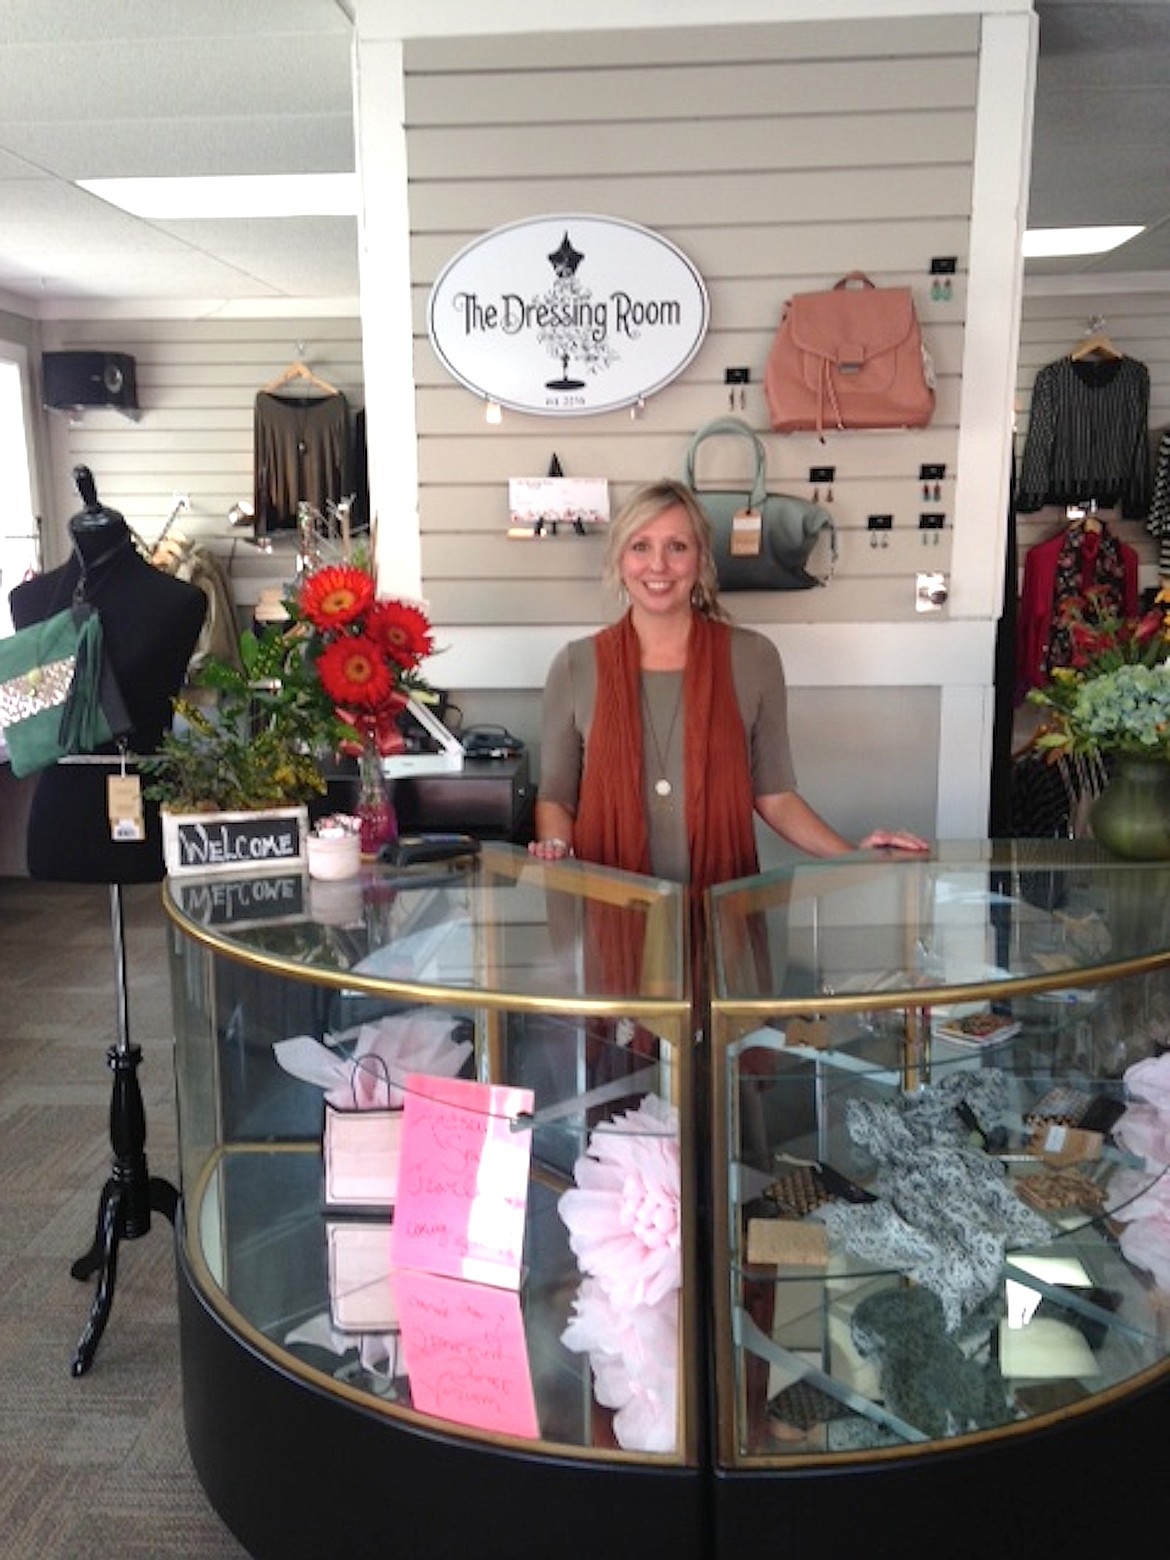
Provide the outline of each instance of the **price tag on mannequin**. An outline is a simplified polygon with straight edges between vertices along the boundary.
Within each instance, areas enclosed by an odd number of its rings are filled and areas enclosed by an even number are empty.
[[[115,842],[141,842],[145,837],[141,784],[140,775],[127,773],[125,755],[123,748],[120,773],[109,776],[107,783],[107,809],[110,823],[111,839]]]

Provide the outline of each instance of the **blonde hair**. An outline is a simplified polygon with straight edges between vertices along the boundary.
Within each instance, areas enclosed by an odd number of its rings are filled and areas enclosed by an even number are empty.
[[[698,576],[692,592],[692,607],[706,618],[726,620],[728,615],[720,602],[710,522],[691,489],[682,482],[664,478],[639,487],[621,508],[609,527],[602,573],[603,583],[616,594],[622,594],[621,559],[628,544],[637,532],[671,508],[681,507],[687,515],[699,554]]]

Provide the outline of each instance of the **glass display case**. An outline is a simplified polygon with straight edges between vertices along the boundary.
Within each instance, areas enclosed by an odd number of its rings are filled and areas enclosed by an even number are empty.
[[[697,1301],[691,1028],[686,917],[679,887],[569,862],[542,863],[509,844],[487,844],[476,855],[332,882],[269,871],[170,878],[163,893],[171,925],[183,1213],[179,1245],[185,1412],[193,1462],[215,1507],[255,1556],[383,1553],[545,1555],[549,1536],[534,1514],[532,1468],[541,1470],[541,1499],[559,1502],[558,1554],[583,1556],[593,1545],[585,1513],[622,1481],[626,1499],[685,1556],[699,1534],[700,1379],[694,1368]],[[493,1243],[503,1205],[519,1213],[519,1233],[496,1268],[468,1258]],[[436,1158],[418,1150],[427,1120]],[[423,1244],[394,1244],[408,1226]]]
[[[1170,1309],[1170,867],[1123,864],[1078,841],[940,845],[924,858],[875,852],[795,865],[712,890],[708,902],[709,1028],[696,1031],[685,893],[678,886],[488,843],[473,857],[324,883],[268,871],[169,880],[182,1190],[178,1243],[184,1410],[193,1463],[214,1506],[258,1560],[403,1553],[592,1560],[599,1549],[700,1560],[753,1554],[769,1534],[790,1554],[820,1554],[880,1532],[901,1557],[1031,1559],[1064,1533],[1085,1548],[1112,1548],[1144,1533],[1143,1503],[1123,1498],[1161,1480]],[[471,1175],[418,1157],[417,1122],[457,1105],[461,1136],[501,1148],[520,1215],[504,1278],[409,1258],[399,1236],[451,1233],[418,1196],[457,1182],[469,1216],[455,1231],[458,1260],[499,1223],[486,1149]],[[373,1165],[340,1149],[358,1117],[394,1124]],[[976,1491],[1011,1521],[960,1520]]]
[[[721,1488],[719,1531],[729,1547],[764,1524],[785,1521],[794,1542],[885,1520],[907,1496],[940,1516],[980,1471],[1017,1527],[993,1552],[1036,1553],[1075,1490],[1119,1478],[1139,1487],[1165,1414],[1170,1291],[1170,868],[1120,863],[1086,842],[1018,842],[940,847],[930,855],[806,862],[711,891],[716,1460]],[[1114,1501],[1068,1520],[1079,1544],[1103,1521],[1115,1545],[1127,1529]],[[835,1512],[793,1496],[865,1469]],[[946,1552],[984,1552],[989,1533],[971,1534],[931,1530]]]

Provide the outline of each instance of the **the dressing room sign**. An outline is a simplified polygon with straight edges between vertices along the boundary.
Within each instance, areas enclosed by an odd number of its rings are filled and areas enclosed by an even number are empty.
[[[702,277],[683,253],[660,235],[628,222],[596,216],[554,215],[530,219],[491,231],[457,253],[434,283],[428,307],[428,329],[432,346],[449,372],[476,394],[517,411],[556,416],[595,414],[634,404],[675,379],[696,355],[708,328],[709,304]]]

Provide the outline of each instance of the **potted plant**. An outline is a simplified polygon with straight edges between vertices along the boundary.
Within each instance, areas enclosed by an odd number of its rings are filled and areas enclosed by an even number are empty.
[[[1048,683],[1029,692],[1028,699],[1046,712],[1034,744],[1054,760],[1073,759],[1086,768],[1094,796],[1088,812],[1093,837],[1113,853],[1133,859],[1170,859],[1170,642],[1166,611],[1170,590],[1161,590],[1152,609],[1139,618],[1125,618],[1099,611],[1096,595],[1091,591],[1067,605],[1059,618],[1070,648],[1070,665],[1055,668]]]
[[[372,573],[358,564],[328,565],[308,573],[286,598],[287,621],[241,634],[239,667],[213,657],[199,671],[191,694],[175,701],[176,725],[140,764],[148,778],[143,793],[160,804],[168,870],[205,870],[213,866],[265,865],[304,857],[308,804],[326,793],[326,770],[339,752],[358,757],[365,783],[384,796],[379,757],[404,745],[397,721],[412,692],[429,693],[416,668],[432,645],[427,615],[415,603],[378,598]],[[258,834],[259,818],[273,820],[278,836]],[[202,691],[211,697],[205,706],[197,696]]]

